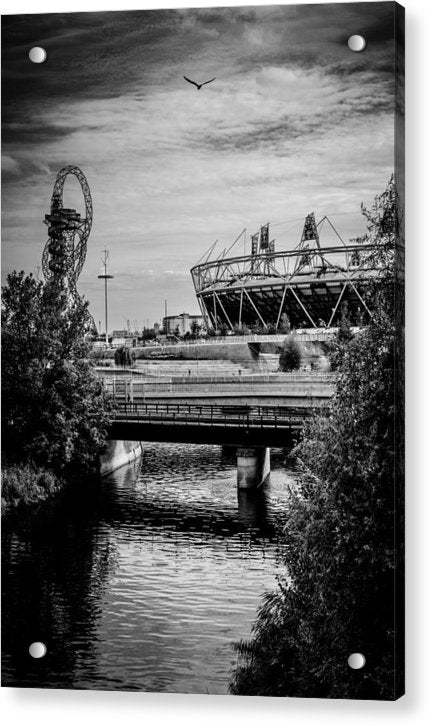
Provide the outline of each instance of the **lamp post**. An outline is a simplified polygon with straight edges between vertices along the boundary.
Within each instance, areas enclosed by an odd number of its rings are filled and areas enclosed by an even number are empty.
[[[108,308],[107,285],[107,279],[113,279],[113,275],[108,274],[107,269],[108,262],[109,256],[109,252],[106,248],[103,252],[102,262],[104,267],[104,274],[98,275],[98,279],[104,279],[105,283],[105,337],[106,345],[108,345]]]

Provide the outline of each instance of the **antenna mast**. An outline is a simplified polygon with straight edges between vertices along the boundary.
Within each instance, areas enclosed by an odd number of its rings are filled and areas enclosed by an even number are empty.
[[[107,279],[113,279],[112,275],[108,274],[108,268],[109,252],[106,248],[103,251],[102,263],[104,268],[104,274],[98,275],[98,279],[104,279],[105,283],[104,288],[105,286],[105,336],[106,346],[109,342],[108,337],[108,296]]]

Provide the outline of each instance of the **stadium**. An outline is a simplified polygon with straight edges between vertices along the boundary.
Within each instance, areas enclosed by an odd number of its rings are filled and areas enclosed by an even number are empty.
[[[307,214],[300,240],[294,250],[275,252],[275,240],[270,240],[269,224],[264,225],[251,238],[251,254],[227,258],[224,253],[215,260],[209,260],[212,248],[204,260],[193,267],[191,272],[196,294],[206,326],[215,330],[235,330],[249,328],[280,329],[287,317],[292,328],[312,328],[337,326],[345,303],[353,325],[363,324],[370,314],[366,292],[369,282],[380,273],[373,261],[375,245],[369,244],[366,237],[352,239],[345,243],[328,218],[324,217],[316,224],[315,214]],[[336,242],[334,246],[324,247],[320,241],[320,233],[323,225],[329,225]]]

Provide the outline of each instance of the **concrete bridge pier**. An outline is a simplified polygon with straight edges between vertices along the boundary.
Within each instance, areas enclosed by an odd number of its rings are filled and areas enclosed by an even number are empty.
[[[237,484],[239,489],[250,489],[258,487],[266,480],[270,473],[270,448],[266,447],[256,447],[252,448],[237,448]]]

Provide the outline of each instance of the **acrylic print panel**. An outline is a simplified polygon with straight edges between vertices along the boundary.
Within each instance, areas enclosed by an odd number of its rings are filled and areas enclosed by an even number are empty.
[[[3,17],[3,305],[2,309],[3,471],[3,686],[393,700],[403,694],[403,7],[393,2],[17,15]]]

